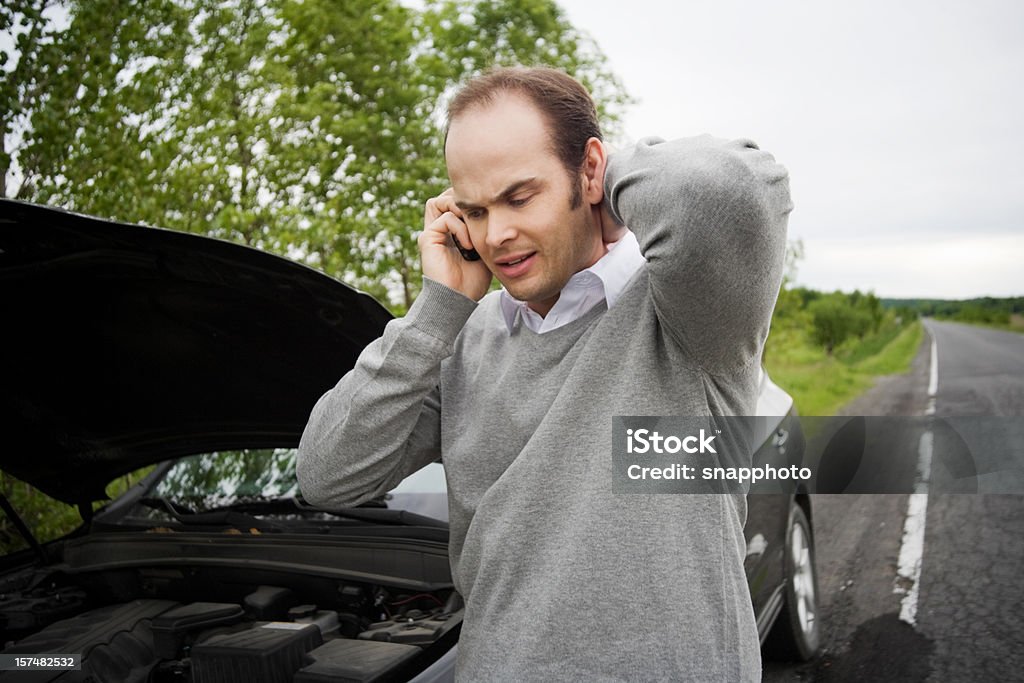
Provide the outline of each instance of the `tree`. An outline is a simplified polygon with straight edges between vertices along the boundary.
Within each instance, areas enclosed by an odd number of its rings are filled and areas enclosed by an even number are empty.
[[[885,314],[880,300],[872,291],[862,295],[859,291],[855,291],[856,298],[851,300],[854,304],[863,320],[863,329],[858,332],[861,336],[868,332],[877,332],[882,324]]]
[[[93,0],[66,4],[70,22],[60,31],[45,11],[66,6],[50,2],[21,2],[15,11],[22,25],[32,24],[18,39],[18,65],[4,87],[4,98],[14,103],[5,140],[5,195],[102,215],[145,221],[152,214],[150,184],[159,165],[148,132],[162,114],[163,94],[153,76],[164,71],[159,67],[180,62],[181,38],[188,20],[181,8],[169,2]],[[20,183],[13,185],[15,165],[20,173]]]
[[[544,63],[567,69],[590,87],[613,132],[627,97],[596,46],[570,24],[551,0],[434,1],[415,11],[394,0],[170,0],[74,0],[67,5],[68,27],[58,31],[43,16],[44,2],[23,1],[0,17],[30,23],[18,68],[2,94],[12,106],[0,125],[22,132],[20,145],[2,158],[9,178],[16,159],[24,177],[17,196],[106,217],[210,234],[301,259],[406,309],[422,285],[414,234],[421,228],[422,203],[447,185],[441,145],[443,102],[452,84],[493,64]]]
[[[47,73],[55,61],[54,38],[60,31],[49,14],[58,3],[44,0],[13,0],[0,6],[0,32],[13,44],[13,53],[0,52],[0,65],[5,75],[0,85],[0,196],[18,198],[25,196],[31,187],[36,167],[28,155],[20,155],[25,146],[24,135],[27,120],[47,97]],[[16,175],[21,175],[23,180],[15,183]],[[15,166],[20,161],[20,169]]]
[[[277,53],[280,63],[296,76],[293,89],[284,92],[278,102],[284,128],[290,131],[277,155],[288,158],[289,184],[301,223],[293,226],[286,239],[310,262],[330,272],[344,274],[347,280],[385,299],[389,288],[401,291],[400,307],[408,307],[419,286],[418,258],[414,236],[421,223],[423,198],[442,191],[443,167],[439,165],[440,151],[430,120],[434,105],[432,77],[421,70],[414,57],[422,39],[419,15],[397,3],[366,0],[339,5],[329,0],[313,0],[301,3],[285,3],[283,16],[290,33]]]
[[[824,347],[828,355],[832,355],[834,348],[854,333],[858,325],[858,317],[856,311],[849,303],[848,298],[839,291],[813,300],[807,307],[812,319],[814,341]]]
[[[520,64],[553,66],[573,75],[585,85],[592,94],[606,133],[617,134],[621,110],[631,102],[622,85],[608,67],[606,58],[592,39],[571,25],[560,8],[552,0],[501,0],[497,2],[480,2],[472,0],[443,0],[428,3],[424,17],[427,51],[420,57],[423,72],[434,75],[433,87],[439,94],[453,82],[460,81],[491,66]]]

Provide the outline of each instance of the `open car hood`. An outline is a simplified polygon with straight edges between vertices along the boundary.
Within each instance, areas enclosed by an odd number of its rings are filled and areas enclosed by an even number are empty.
[[[0,468],[62,501],[77,504],[105,498],[105,485],[118,476],[163,459],[204,451],[296,445],[313,405],[354,363],[362,348],[380,335],[391,316],[376,300],[310,268],[262,251],[198,235],[112,222],[34,205],[0,199],[0,356],[4,363],[0,385]]]

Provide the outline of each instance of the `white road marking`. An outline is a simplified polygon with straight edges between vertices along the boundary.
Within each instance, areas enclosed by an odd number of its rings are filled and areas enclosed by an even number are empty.
[[[929,428],[920,436],[917,473],[914,493],[910,494],[898,561],[897,576],[894,592],[904,594],[901,604],[900,619],[912,625],[916,625],[920,580],[923,556],[928,497],[928,484],[930,479],[933,448],[933,432]],[[934,334],[929,333],[931,337],[930,356],[930,372],[928,392],[928,405],[924,414],[930,416],[935,414],[938,380],[937,346]]]
[[[937,343],[933,334],[929,333],[931,337],[931,347],[930,370],[928,393],[930,401],[930,414],[934,414],[934,398],[937,396],[938,382]]]
[[[900,619],[912,625],[916,624],[916,618],[924,540],[927,503],[927,493],[914,493],[909,495],[908,508],[898,562],[898,570],[897,585],[893,592],[905,594],[901,602]],[[900,585],[901,581],[904,585],[909,585],[909,589]]]

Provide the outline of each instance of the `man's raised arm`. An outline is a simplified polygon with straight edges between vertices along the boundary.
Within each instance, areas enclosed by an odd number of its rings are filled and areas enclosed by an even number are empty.
[[[642,139],[633,149],[611,154],[605,177],[606,200],[614,217],[627,225],[637,236],[650,273],[650,285],[659,317],[672,337],[708,373],[733,372],[758,357],[767,334],[782,275],[788,214],[792,210],[786,169],[749,140],[725,140],[702,136],[666,142],[655,138]]]
[[[369,345],[360,356],[354,368],[317,402],[300,442],[297,473],[302,494],[311,502],[333,506],[354,505],[385,493],[408,475],[440,457],[440,403],[437,389],[442,361],[452,354],[455,340],[486,290],[492,275],[481,262],[466,262],[453,247],[452,236],[464,245],[472,246],[449,191],[426,202],[423,232],[419,240],[424,275],[423,290],[405,317],[389,322],[382,337]]]
[[[382,337],[370,344],[361,354],[354,368],[316,403],[299,445],[297,473],[302,494],[313,503],[338,507],[358,504],[388,491],[408,475],[440,457],[440,407],[437,391],[441,361],[450,355],[456,337],[476,305],[474,301],[425,278],[423,291],[405,317],[389,322]]]

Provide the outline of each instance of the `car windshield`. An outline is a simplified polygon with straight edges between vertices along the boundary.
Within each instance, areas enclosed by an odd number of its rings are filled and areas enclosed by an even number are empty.
[[[295,473],[296,449],[251,449],[206,453],[179,459],[151,491],[151,496],[171,500],[198,511],[213,509],[240,502],[258,500],[271,500],[296,496],[299,492]]]
[[[137,505],[132,515],[155,519],[172,518],[175,510],[196,513],[248,504],[293,499],[301,496],[295,472],[297,452],[293,447],[272,449],[248,449],[207,453],[181,458],[150,489],[145,496],[148,501],[161,501],[164,506]],[[406,510],[444,521],[448,519],[444,472],[440,463],[432,463],[408,477],[386,495],[371,502],[372,506]],[[281,516],[269,508],[261,516],[272,514]]]

